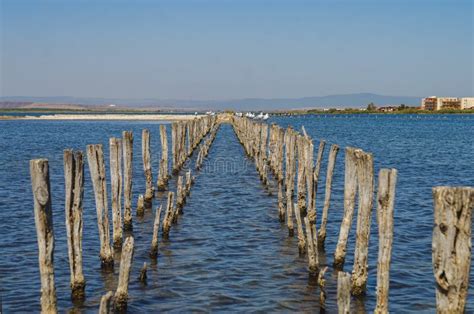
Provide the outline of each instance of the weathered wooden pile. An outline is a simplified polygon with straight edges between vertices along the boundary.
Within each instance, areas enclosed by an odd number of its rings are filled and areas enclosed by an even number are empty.
[[[270,127],[265,123],[239,117],[233,117],[232,123],[235,132],[247,155],[254,159],[257,171],[264,185],[274,185],[278,190],[278,209],[280,221],[287,224],[289,237],[294,236],[294,220],[296,220],[299,255],[307,254],[309,274],[315,276],[320,287],[320,306],[324,308],[325,293],[324,286],[324,277],[327,267],[322,268],[319,259],[319,251],[324,251],[331,196],[332,180],[339,148],[336,144],[331,145],[327,165],[324,202],[318,231],[317,224],[316,195],[324,149],[326,144],[324,140],[320,141],[316,160],[314,163],[312,139],[306,134],[303,126],[302,134],[290,127],[284,129],[273,123]],[[334,258],[334,268],[338,271],[338,301],[339,313],[349,313],[351,295],[358,296],[365,293],[368,276],[368,255],[371,220],[374,200],[374,167],[372,154],[356,148],[345,148],[344,211]],[[433,241],[433,260],[437,285],[438,311],[462,313],[469,279],[470,255],[471,213],[474,206],[474,188],[434,188],[435,206],[435,225]],[[375,201],[379,236],[379,245],[377,269],[376,306],[375,313],[388,313],[389,274],[393,237],[393,217],[397,169],[380,169],[378,180],[378,189]],[[356,203],[358,204],[354,262],[351,275],[342,271],[346,255],[347,243]],[[460,253],[454,262],[448,255],[458,243]],[[275,184],[268,180],[268,166],[273,175]],[[443,237],[450,230],[450,238]],[[453,212],[463,212],[455,217]],[[460,234],[461,241],[455,242]],[[446,221],[439,225],[438,220]]]
[[[125,130],[122,139],[111,138],[109,142],[110,154],[110,168],[113,233],[111,242],[109,228],[109,220],[106,171],[102,144],[87,145],[87,157],[95,198],[100,244],[100,255],[101,264],[106,270],[114,267],[114,250],[121,250],[120,272],[116,292],[109,292],[102,297],[100,313],[107,313],[114,310],[123,311],[127,305],[129,281],[134,249],[134,237],[129,234],[122,243],[124,230],[133,230],[132,215],[132,183],[133,133]],[[54,240],[48,160],[44,159],[30,160],[30,170],[34,202],[35,220],[38,240],[41,281],[41,308],[44,313],[57,313],[54,277]],[[205,149],[206,155],[217,131],[218,126],[216,117],[203,117],[189,121],[172,123],[172,144],[173,172],[177,177],[176,205],[174,201],[174,192],[168,192],[166,212],[163,222],[163,237],[168,237],[170,227],[182,213],[194,179],[190,169],[183,176],[179,174],[186,161],[201,142],[211,132],[208,139],[201,145],[200,155]],[[64,155],[65,197],[65,213],[70,274],[71,297],[76,300],[84,300],[86,281],[83,274],[82,263],[82,236],[83,214],[84,174],[83,155],[81,151],[66,149]],[[151,161],[150,130],[142,130],[142,152],[145,181],[145,195],[139,195],[136,216],[142,215],[145,209],[151,208],[155,193],[152,176]],[[168,145],[165,125],[160,125],[161,145],[162,150],[156,191],[167,190],[170,176],[168,172]],[[162,205],[156,209],[150,252],[150,258],[156,258],[158,254],[158,237]],[[146,277],[146,262],[139,276],[143,281]],[[122,217],[122,187],[124,203]]]

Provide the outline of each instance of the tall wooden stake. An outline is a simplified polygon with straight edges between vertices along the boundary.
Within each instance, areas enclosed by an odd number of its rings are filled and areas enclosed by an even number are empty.
[[[372,154],[363,152],[364,151],[360,151],[356,151],[357,161],[356,165],[357,167],[358,191],[359,195],[357,223],[356,238],[353,269],[351,278],[352,284],[352,294],[359,295],[365,293],[365,291],[368,275],[368,250],[370,231],[374,194],[374,176],[373,159]]]
[[[167,126],[162,124],[161,126],[160,124],[160,138],[162,151],[161,156],[160,162],[158,179],[157,183],[157,187],[158,191],[165,191],[167,187],[169,175],[168,166],[168,144],[166,127]]]
[[[434,211],[434,222],[432,246],[432,250],[433,270],[436,283],[436,291],[437,313],[464,313],[466,301],[468,295],[469,277],[472,245],[471,241],[472,223],[472,213],[474,209],[474,187],[433,187]]]
[[[151,207],[151,203],[154,195],[153,181],[152,174],[151,162],[150,143],[150,133],[148,129],[142,129],[142,151],[143,167],[145,175],[146,189],[144,197],[144,202],[146,207],[149,208]]]
[[[122,250],[120,268],[118,283],[118,286],[114,296],[116,309],[119,311],[124,311],[127,307],[128,293],[128,289],[130,273],[131,269],[134,250],[134,240],[133,236],[130,236],[125,239]]]
[[[297,187],[297,205],[299,208],[300,213],[304,216],[306,216],[307,207],[306,206],[306,196],[307,192],[306,187],[306,168],[307,164],[305,160],[306,154],[306,140],[303,136],[299,135],[297,137],[297,148],[298,164]]]
[[[350,314],[350,305],[351,301],[350,286],[351,274],[344,272],[340,271],[338,272],[337,289],[337,294],[338,314]]]
[[[309,272],[312,274],[317,274],[319,271],[319,257],[317,245],[317,239],[315,241],[315,237],[317,238],[317,234],[318,233],[314,232],[314,229],[309,220],[307,216],[304,219],[306,231],[308,247],[308,256]]]
[[[105,167],[102,147],[101,143],[96,145],[87,145],[87,150],[88,162],[94,189],[95,198],[98,224],[99,234],[101,247],[100,251],[100,255],[102,266],[106,267],[113,266],[113,253],[110,244],[110,235],[108,215],[108,210],[107,191]]]
[[[122,146],[121,139],[117,138],[110,138],[109,144],[110,148],[110,169],[111,181],[112,203],[113,225],[113,245],[115,249],[120,249],[122,245],[122,208],[121,204],[122,190]]]
[[[68,149],[64,151],[64,165],[65,187],[65,217],[68,248],[68,253],[70,269],[70,283],[73,299],[84,299],[85,281],[83,273],[82,256],[82,241],[83,219],[83,191],[84,181],[83,158],[82,152],[78,151],[74,152]]]
[[[124,230],[133,230],[132,219],[132,172],[133,150],[133,133],[130,131],[124,131],[122,135],[123,147],[124,173],[124,211],[123,215],[124,221]]]
[[[314,201],[315,203],[320,173],[321,166],[322,164],[322,160],[325,148],[326,142],[322,139],[319,144],[317,157],[316,162],[314,169],[313,175],[314,183]]]
[[[328,217],[328,212],[330,204],[333,174],[336,160],[337,154],[339,150],[339,145],[333,144],[330,149],[329,157],[328,161],[325,188],[325,195],[324,204],[321,221],[321,224],[318,235],[318,247],[323,250],[325,246],[326,233],[326,229]]]
[[[294,204],[295,217],[296,217],[297,224],[298,240],[298,244],[299,254],[303,256],[306,251],[306,245],[305,236],[302,223],[300,208],[297,204]]]
[[[286,187],[287,209],[286,211],[287,215],[287,223],[289,234],[289,236],[293,236],[294,232],[293,217],[292,219],[293,210],[291,207],[293,206],[294,190],[294,183],[296,167],[295,155],[296,135],[292,129],[288,128],[285,135],[286,159]]]
[[[162,235],[164,239],[168,239],[172,221],[173,221],[173,214],[174,216],[173,209],[174,194],[173,192],[169,192],[168,194],[167,205],[164,218],[163,220],[163,224]]]
[[[335,268],[342,269],[345,260],[347,241],[353,217],[357,187],[356,159],[355,154],[356,148],[347,147],[345,151],[345,172],[344,195],[344,215],[341,224],[338,242],[336,248],[334,259],[334,264]]]
[[[158,255],[158,234],[160,226],[160,216],[161,218],[162,205],[160,205],[160,207],[156,209],[154,223],[152,240],[150,252],[150,257],[155,259]]]
[[[376,307],[373,313],[383,314],[388,312],[389,277],[390,264],[393,238],[393,218],[395,194],[397,175],[397,169],[381,169],[379,173],[379,179],[377,201],[377,218],[379,234],[379,247],[377,271],[377,286],[376,290],[377,300]]]
[[[37,234],[39,267],[40,268],[41,290],[41,307],[42,313],[57,313],[56,302],[56,292],[54,280],[54,238],[52,212],[51,199],[51,193],[49,175],[49,167],[47,159],[37,159],[35,160],[30,160],[30,172],[34,203],[34,208],[35,222]]]

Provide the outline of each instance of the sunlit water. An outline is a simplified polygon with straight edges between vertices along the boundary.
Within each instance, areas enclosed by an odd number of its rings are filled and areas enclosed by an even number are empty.
[[[160,242],[158,262],[154,263],[148,256],[152,232],[153,214],[150,210],[140,219],[134,216],[135,254],[129,289],[129,312],[175,311],[302,311],[313,312],[319,309],[319,290],[308,276],[306,257],[298,257],[297,238],[288,238],[286,227],[278,223],[275,190],[261,185],[252,161],[247,159],[230,125],[222,125],[202,170],[195,173],[196,181],[178,224],[172,227],[169,241]],[[141,157],[141,129],[148,128],[151,132],[152,164],[156,181],[160,150],[158,122],[92,121],[2,121],[0,144],[0,281],[3,311],[8,312],[39,311],[40,288],[36,238],[28,162],[31,158],[49,158],[53,203],[55,244],[55,275],[59,309],[63,312],[72,309],[80,309],[85,312],[97,312],[101,295],[116,288],[119,266],[118,255],[114,273],[103,272],[100,267],[99,246],[94,197],[87,162],[85,168],[84,223],[83,249],[86,284],[86,298],[83,304],[73,304],[70,298],[69,273],[64,218],[64,186],[62,152],[65,147],[84,150],[87,144],[102,143],[108,162],[108,137],[120,137],[123,130],[134,130],[134,168],[133,205],[145,186]],[[435,308],[435,287],[431,262],[432,202],[431,187],[438,185],[474,185],[474,116],[464,115],[389,116],[359,115],[321,115],[298,117],[275,117],[270,120],[285,127],[290,124],[299,130],[303,124],[315,141],[315,148],[321,138],[344,147],[355,146],[373,153],[376,171],[383,167],[393,167],[399,170],[395,209],[395,231],[390,283],[390,311],[395,312],[433,312]],[[325,253],[321,252],[323,263],[331,266],[342,215],[344,152],[341,148],[335,170]],[[378,248],[377,225],[373,214],[369,253],[369,281],[365,298],[352,300],[354,310],[372,312],[375,306],[376,266]],[[327,274],[327,308],[330,313],[336,310],[336,274],[331,267]],[[345,271],[351,271],[353,259],[355,219],[349,240]],[[322,206],[327,155],[329,150],[327,145],[317,201],[318,212]],[[467,311],[474,312],[474,271],[471,272]],[[147,285],[140,283],[137,278],[144,261],[149,264]],[[159,194],[153,205],[157,206],[164,201],[164,194]],[[174,190],[175,177],[169,185]]]

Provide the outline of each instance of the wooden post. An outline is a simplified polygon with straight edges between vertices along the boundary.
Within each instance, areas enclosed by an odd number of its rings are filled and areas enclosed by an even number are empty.
[[[307,164],[305,159],[306,155],[306,141],[304,137],[298,134],[297,139],[297,148],[298,164],[297,187],[297,205],[299,208],[300,213],[304,216],[306,216],[306,210],[307,212],[306,203],[306,168]]]
[[[268,125],[264,122],[261,126],[261,130],[260,149],[259,155],[260,161],[260,176],[263,184],[267,186],[268,180],[267,173],[267,169],[266,165],[267,161],[267,151],[268,129]]]
[[[474,209],[474,187],[433,187],[434,213],[434,222],[432,244],[432,252],[433,270],[436,283],[436,291],[437,313],[464,313],[465,309],[466,299],[468,295],[469,277],[472,245],[471,241],[472,223],[472,212]]]
[[[295,144],[296,136],[293,130],[289,127],[285,135],[286,157],[286,187],[287,209],[286,211],[287,215],[287,223],[289,234],[289,236],[293,236],[294,234],[293,218],[292,217],[293,209],[290,207],[293,206],[294,188],[294,183],[296,167],[295,154]]]
[[[397,171],[396,169],[381,169],[379,173],[379,180],[377,200],[377,218],[379,234],[379,248],[377,270],[377,286],[376,290],[377,300],[376,307],[373,313],[380,313],[378,314],[388,313],[389,276],[393,236],[393,217]]]
[[[309,212],[313,212],[316,218],[315,203],[315,193],[314,186],[313,161],[314,147],[312,141],[309,137],[305,137],[304,140],[305,144],[304,148],[305,171],[307,196],[307,208],[306,215],[308,211]]]
[[[193,179],[192,177],[191,170],[189,170],[186,174],[186,188],[185,186],[186,195],[189,196],[190,194],[191,187],[193,183]]]
[[[370,233],[370,229],[374,195],[374,176],[373,159],[372,154],[359,150],[356,151],[357,163],[356,162],[357,169],[358,191],[359,196],[357,222],[356,239],[353,270],[351,278],[352,284],[352,294],[359,295],[365,293],[365,291],[368,275],[368,249]]]
[[[326,229],[328,217],[328,212],[330,204],[333,174],[337,155],[339,150],[339,145],[333,144],[330,149],[329,157],[328,161],[325,188],[325,194],[324,205],[321,219],[321,223],[318,235],[318,247],[323,250],[325,246],[326,233]]]
[[[283,182],[284,177],[283,170],[283,165],[284,147],[284,143],[285,131],[281,128],[279,128],[278,137],[278,142],[277,159],[278,167],[277,165],[277,170],[278,176],[277,174],[278,180],[279,182]]]
[[[162,124],[161,126],[160,124],[160,137],[162,152],[161,156],[157,186],[158,191],[165,191],[167,187],[169,175],[168,170],[168,144],[166,127],[167,126]]]
[[[180,125],[181,134],[179,140],[180,138],[180,142],[179,157],[180,155],[179,164],[179,170],[181,169],[185,161],[187,156],[186,149],[186,143],[187,133],[186,122],[181,122]]]
[[[317,237],[317,233],[312,231],[314,230],[313,225],[312,227],[309,220],[306,216],[304,219],[306,231],[308,247],[308,256],[309,272],[312,274],[317,274],[319,271],[319,256],[317,246],[317,238],[315,242],[314,236],[315,237]]]
[[[145,203],[144,196],[141,194],[140,194],[137,201],[136,215],[139,217],[142,217],[144,214]]]
[[[40,272],[41,286],[41,309],[42,313],[57,313],[56,302],[56,292],[54,280],[54,239],[50,184],[48,159],[37,159],[35,160],[30,160],[30,172],[33,195],[34,203],[34,212],[38,246],[38,255]]]
[[[102,146],[100,143],[95,145],[87,145],[87,150],[88,162],[94,189],[98,225],[101,248],[100,249],[100,258],[103,267],[113,267],[113,253],[110,244],[110,235],[108,215],[108,210],[107,191],[105,167]]]
[[[82,152],[78,151],[74,153],[72,150],[68,149],[64,151],[64,166],[65,188],[65,217],[68,248],[68,253],[70,269],[70,280],[71,294],[73,299],[83,299],[85,295],[84,293],[85,287],[85,281],[83,273],[82,254],[82,241],[83,219],[83,191],[84,181],[83,158]]]
[[[120,268],[118,283],[118,286],[114,296],[116,309],[119,311],[125,310],[127,306],[128,294],[128,287],[131,268],[134,250],[134,240],[133,236],[130,236],[125,239],[122,250]]]
[[[109,142],[110,156],[110,166],[112,201],[113,227],[113,245],[115,249],[120,249],[122,245],[122,216],[121,212],[122,182],[122,146],[121,139],[117,138],[110,138]]]
[[[187,139],[186,153],[187,157],[191,156],[192,154],[192,136],[193,138],[192,129],[192,121],[188,121],[188,123],[186,123],[186,127]]]
[[[178,216],[179,215],[183,213],[183,211],[182,209],[184,205],[184,193],[183,180],[183,176],[178,176],[177,185],[177,190],[176,197],[177,195],[176,202],[176,210],[177,215],[174,215],[174,219],[176,220]]]
[[[163,226],[162,235],[165,240],[169,237],[169,232],[171,227],[171,223],[173,220],[173,214],[174,216],[173,209],[174,192],[169,192],[168,195],[167,205],[164,218],[163,221]]]
[[[318,183],[320,174],[320,170],[322,162],[323,155],[325,147],[326,142],[323,140],[321,140],[318,149],[318,153],[315,166],[313,175],[314,181],[314,202],[315,200],[318,187]]]
[[[140,272],[139,281],[143,283],[146,283],[147,277],[147,264],[145,261],[143,266],[144,267],[142,267]]]
[[[279,220],[282,224],[285,220],[286,209],[284,205],[283,186],[283,182],[279,181],[278,184],[278,200],[279,216]]]
[[[122,145],[123,149],[124,169],[124,226],[124,230],[133,230],[132,217],[132,171],[133,149],[133,133],[130,131],[124,131],[122,135],[122,139],[123,143]]]
[[[337,289],[337,294],[338,314],[350,314],[350,305],[351,301],[350,286],[351,274],[344,272],[340,271],[338,272]]]
[[[114,304],[113,306],[114,300],[114,295],[112,291],[110,291],[101,297],[99,312],[99,314],[112,314],[114,311]]]
[[[173,174],[177,173],[178,165],[178,123],[173,121],[172,126],[172,172]]]
[[[160,226],[160,220],[162,208],[161,204],[160,207],[156,209],[154,222],[153,229],[153,235],[151,244],[150,255],[151,258],[156,258],[158,255],[158,234]]]
[[[298,244],[299,254],[303,256],[306,250],[306,245],[305,236],[302,224],[301,214],[299,206],[295,203],[294,206],[295,215],[297,223],[298,240]]]
[[[324,276],[328,269],[328,267],[326,266],[319,272],[318,277],[318,283],[320,290],[320,312],[324,312],[326,308],[325,302],[326,300],[326,294],[325,287],[326,281],[324,278]]]
[[[345,151],[345,172],[344,195],[344,212],[343,219],[341,223],[340,231],[338,241],[335,252],[334,261],[334,267],[338,269],[342,269],[345,260],[347,241],[352,222],[355,203],[355,199],[357,190],[357,181],[355,148],[347,147]]]
[[[147,208],[150,208],[154,193],[152,174],[151,162],[150,143],[150,133],[148,129],[142,129],[142,151],[143,167],[145,175],[146,189],[144,197],[144,201]]]

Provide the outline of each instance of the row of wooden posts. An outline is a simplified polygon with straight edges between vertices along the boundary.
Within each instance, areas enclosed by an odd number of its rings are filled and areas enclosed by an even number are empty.
[[[289,236],[294,236],[294,213],[297,227],[298,245],[299,254],[308,256],[308,268],[311,275],[315,275],[320,288],[320,302],[323,309],[326,296],[324,288],[324,277],[327,267],[321,268],[318,251],[325,249],[326,230],[330,206],[332,181],[339,145],[331,144],[327,165],[324,202],[318,231],[316,224],[316,195],[323,155],[326,144],[324,140],[320,140],[316,161],[313,157],[313,142],[303,128],[301,134],[289,126],[286,130],[275,124],[270,125],[245,118],[233,117],[232,122],[236,134],[246,153],[255,160],[256,167],[263,184],[270,184],[268,177],[269,169],[272,173],[278,190],[278,207],[279,217],[282,224],[286,220]],[[338,270],[338,291],[337,296],[339,313],[350,313],[351,294],[357,296],[365,293],[368,276],[369,239],[374,196],[374,170],[372,154],[353,147],[345,148],[344,211],[336,248],[334,255],[334,268]],[[435,225],[433,233],[433,265],[437,286],[437,310],[442,313],[463,313],[469,280],[471,245],[471,217],[474,204],[474,188],[466,187],[457,188],[447,187],[435,187],[433,191],[435,207]],[[389,275],[393,237],[393,216],[397,173],[397,169],[380,169],[378,179],[378,189],[376,199],[376,210],[379,238],[379,246],[377,268],[376,307],[374,313],[388,313]],[[342,271],[346,255],[348,238],[355,210],[356,196],[358,207],[354,262],[351,275]],[[457,250],[457,255],[453,258],[448,255]],[[295,184],[297,190],[295,203]]]
[[[299,252],[307,255],[310,273],[317,275],[321,291],[321,304],[325,304],[324,275],[327,268],[320,269],[318,250],[323,250],[331,195],[332,176],[339,147],[332,144],[328,158],[324,201],[319,231],[316,227],[316,208],[315,199],[325,142],[320,142],[316,162],[313,164],[313,145],[303,128],[303,135],[290,128],[285,130],[275,125],[270,126],[242,118],[233,118],[232,123],[239,139],[248,155],[254,158],[263,183],[269,184],[268,171],[272,172],[278,187],[278,204],[280,220],[286,221],[290,236],[294,234],[293,212],[296,220]],[[465,307],[469,277],[471,250],[471,217],[474,204],[474,189],[469,187],[437,187],[433,189],[435,222],[433,233],[433,266],[437,286],[436,295],[438,312],[461,313]],[[333,265],[340,270],[344,264],[347,242],[357,196],[359,206],[357,218],[356,243],[352,275],[341,271],[338,275],[338,304],[340,313],[348,313],[350,308],[350,293],[357,295],[364,292],[367,278],[368,243],[374,190],[373,161],[372,155],[359,149],[345,148],[344,213]],[[128,283],[134,243],[133,237],[129,237],[122,243],[121,193],[122,189],[121,163],[123,158],[123,189],[124,193],[123,230],[132,229],[132,212],[131,208],[133,137],[132,132],[123,132],[123,139],[110,139],[110,164],[113,222],[113,247],[122,249],[122,256],[119,283],[116,293],[109,292],[102,298],[101,306],[114,305],[119,308],[126,305]],[[48,161],[41,159],[30,161],[30,169],[34,198],[42,292],[41,303],[43,312],[56,312],[53,263],[54,237],[53,233]],[[65,150],[64,157],[66,196],[65,206],[72,295],[76,297],[84,296],[85,281],[82,270],[82,199],[84,178],[82,153]],[[377,304],[375,312],[385,314],[388,310],[389,272],[393,235],[393,208],[397,173],[395,169],[381,169],[379,175],[377,200],[377,221],[379,228],[379,254],[377,276]],[[199,170],[217,131],[216,120],[209,117],[188,123],[175,123],[172,127],[173,173],[178,173],[187,158],[209,132],[212,133],[201,146],[196,164]],[[108,227],[108,216],[105,166],[101,145],[89,145],[87,149],[89,166],[94,188],[101,247],[100,254],[102,265],[106,267],[114,265]],[[188,170],[185,178],[178,176],[176,206],[173,207],[175,193],[169,192],[163,226],[163,237],[168,236],[170,227],[181,211],[194,179]],[[151,205],[150,195],[154,196],[150,162],[150,133],[146,129],[142,133],[142,153],[146,184],[145,197],[140,195],[137,207],[137,215],[143,212],[143,208]],[[166,126],[160,125],[162,154],[158,174],[157,190],[166,190],[169,177]],[[156,257],[158,252],[158,234],[162,206],[156,209],[150,256]],[[294,203],[295,178],[298,202]],[[147,276],[145,264],[140,277]]]
[[[109,140],[112,216],[112,246],[110,239],[108,202],[105,165],[102,144],[87,145],[87,158],[94,190],[100,243],[100,255],[101,265],[106,268],[114,267],[113,248],[121,250],[121,256],[119,280],[116,292],[109,292],[101,299],[101,313],[106,313],[112,309],[120,310],[126,308],[128,293],[128,287],[134,247],[134,237],[129,235],[122,243],[123,230],[132,230],[132,183],[133,133],[124,130],[122,139],[113,138]],[[30,171],[34,203],[35,222],[37,234],[41,288],[41,309],[43,313],[57,313],[54,277],[54,241],[49,166],[48,159],[36,159],[30,161]],[[71,295],[73,299],[84,299],[86,281],[83,273],[82,252],[84,170],[82,152],[65,149],[64,155],[65,199],[65,214],[70,270]],[[201,145],[200,156],[204,150],[206,155],[217,131],[217,118],[208,116],[184,122],[176,122],[172,124],[172,143],[173,173],[178,174],[183,167],[186,160],[206,136],[211,132],[209,138]],[[168,192],[166,212],[163,221],[163,238],[168,237],[171,225],[181,213],[194,180],[190,170],[184,175],[177,178],[176,204],[174,205],[174,192]],[[151,208],[152,201],[155,196],[155,188],[153,184],[151,164],[150,130],[142,130],[142,157],[146,186],[144,195],[138,196],[136,216],[143,215],[145,208]],[[165,125],[160,125],[161,155],[156,191],[167,190],[170,176],[168,170],[168,145]],[[162,205],[156,209],[150,252],[152,259],[158,256],[158,237]],[[146,262],[140,274],[141,279],[146,278]],[[122,188],[123,192],[123,217],[122,214]]]

